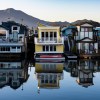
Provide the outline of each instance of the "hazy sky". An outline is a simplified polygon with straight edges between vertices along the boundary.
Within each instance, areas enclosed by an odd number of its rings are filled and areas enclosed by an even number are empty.
[[[100,0],[0,0],[0,10],[10,8],[15,8],[13,9],[21,10],[27,13],[28,14],[43,20],[52,21],[67,21],[71,22],[79,19],[91,19],[97,21],[99,21],[100,23]]]

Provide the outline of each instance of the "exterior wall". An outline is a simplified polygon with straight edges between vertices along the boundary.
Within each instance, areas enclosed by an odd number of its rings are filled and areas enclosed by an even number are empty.
[[[25,42],[24,37],[25,39],[25,35],[23,34],[18,34],[18,40],[21,36],[22,37],[21,42],[25,43],[23,42]]]
[[[87,77],[87,74],[84,73],[80,71],[79,77],[82,78],[92,78],[92,76],[93,78],[92,73],[89,73]]]
[[[64,50],[64,45],[57,45],[56,48],[57,53],[58,52],[62,52],[63,54]]]
[[[60,39],[60,28],[58,27],[39,27],[38,30],[38,39],[41,39],[41,32],[57,32],[57,38]]]
[[[35,67],[36,72],[41,72],[45,71],[43,67],[43,66],[47,65],[49,66],[47,67],[51,67],[49,65],[51,65],[55,64],[55,67],[56,69],[50,71],[62,73],[63,71],[63,65],[64,67],[63,63],[57,63],[59,64],[55,63],[41,63],[43,64],[39,63],[37,63],[36,62]],[[51,69],[52,68],[50,68],[50,69]],[[49,72],[49,69],[48,70]]]
[[[0,46],[0,53],[21,53],[22,52],[22,46],[7,46],[5,45],[5,46]],[[2,48],[5,48],[4,51],[3,50],[1,50]],[[9,47],[9,50],[6,49],[7,47]],[[23,52],[24,52],[24,49]],[[6,49],[6,50],[5,49]]]
[[[42,52],[42,45],[35,45],[35,52]]]
[[[38,87],[45,88],[51,88],[55,87],[53,88],[57,87],[55,88],[59,87],[59,84],[60,80],[58,76],[60,74],[56,73],[57,74],[53,73],[41,73],[36,75],[40,76],[43,75],[44,75],[44,80],[43,78],[44,82],[46,80],[50,81],[47,83],[43,82],[45,83],[41,83],[42,78],[41,80],[41,78],[38,78]],[[55,80],[56,80],[56,83],[50,83],[51,78],[50,80],[50,78],[51,74],[53,78],[52,81]],[[55,75],[57,75],[57,78],[54,78]],[[48,78],[45,77],[49,76],[48,77]]]
[[[50,51],[53,52],[59,52],[63,53],[64,50],[64,46],[62,45],[57,45],[56,47],[56,51]],[[42,47],[44,45],[35,45],[35,52],[43,52]]]

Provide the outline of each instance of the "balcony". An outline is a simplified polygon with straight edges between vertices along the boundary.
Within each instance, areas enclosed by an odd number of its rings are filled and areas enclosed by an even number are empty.
[[[6,45],[16,45],[17,44],[22,45],[24,43],[22,41],[18,40],[15,41],[12,39],[7,38],[7,39],[4,37],[1,38],[0,36],[0,45],[3,45],[1,46]]]
[[[40,38],[42,39],[35,38],[35,44],[52,44],[50,43],[55,44],[63,44],[64,42],[64,38],[62,37],[58,39],[56,38]]]

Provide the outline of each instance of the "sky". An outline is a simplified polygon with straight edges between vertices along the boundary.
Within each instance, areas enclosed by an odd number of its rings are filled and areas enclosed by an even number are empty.
[[[17,10],[21,10],[30,15],[34,17],[38,18],[42,20],[49,21],[65,21],[72,22],[78,20],[87,19],[91,20],[98,21],[100,22],[100,11],[99,13],[100,7],[100,0],[0,0],[0,10],[3,10],[9,8],[13,8]]]

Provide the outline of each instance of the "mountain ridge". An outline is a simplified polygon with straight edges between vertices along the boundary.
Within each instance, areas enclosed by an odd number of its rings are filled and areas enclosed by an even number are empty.
[[[99,26],[100,26],[100,23],[95,21],[85,19],[81,20],[77,20],[77,21],[71,23],[66,21],[62,22],[61,21],[53,22],[42,20],[38,18],[34,17],[31,15],[27,14],[24,12],[20,10],[16,10],[13,8],[8,8],[4,10],[0,10],[0,23],[8,21],[14,21],[18,23],[22,24],[29,27],[29,28],[33,28],[31,27],[35,28],[33,29],[37,28],[38,24],[39,26],[39,23],[48,26],[46,25],[51,26],[56,26],[65,27],[71,25],[79,25],[84,22],[89,22],[91,25],[91,23],[96,26],[96,25]]]

